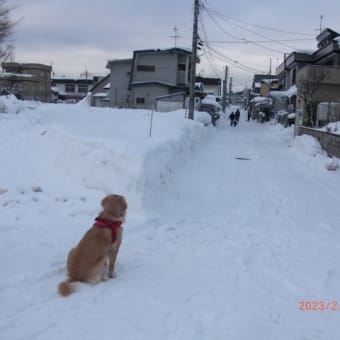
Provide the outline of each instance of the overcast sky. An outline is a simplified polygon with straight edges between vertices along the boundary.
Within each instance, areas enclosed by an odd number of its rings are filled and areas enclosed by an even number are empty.
[[[15,47],[15,62],[36,62],[52,65],[55,76],[67,76],[78,77],[87,70],[91,76],[107,74],[106,64],[108,60],[132,57],[133,50],[152,48],[166,48],[175,46],[174,27],[178,29],[177,47],[191,48],[193,12],[193,0],[57,0],[7,0],[7,7],[14,7],[11,16],[13,20],[21,19],[17,25],[13,37],[13,43]],[[199,37],[205,41],[203,50],[199,52],[201,59],[198,70],[202,76],[223,76],[226,64],[230,67],[229,75],[233,77],[234,89],[250,86],[253,74],[262,72],[269,73],[271,64],[273,75],[277,65],[283,61],[283,54],[299,49],[315,50],[316,46],[315,38],[322,28],[328,27],[336,31],[340,31],[340,0],[291,0],[277,2],[270,0],[252,1],[204,0],[200,15],[199,24]]]

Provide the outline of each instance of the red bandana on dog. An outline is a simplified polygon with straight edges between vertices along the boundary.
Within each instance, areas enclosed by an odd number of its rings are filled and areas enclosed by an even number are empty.
[[[98,217],[94,220],[96,221],[95,224],[97,227],[101,227],[110,229],[111,231],[111,241],[113,244],[114,240],[115,242],[117,229],[121,226],[122,222],[120,221],[115,221],[113,222],[105,220],[100,217]]]

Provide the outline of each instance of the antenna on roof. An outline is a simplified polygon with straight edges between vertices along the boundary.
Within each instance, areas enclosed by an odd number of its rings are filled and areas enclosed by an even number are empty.
[[[176,26],[174,26],[174,35],[170,36],[170,38],[174,38],[174,46],[176,49],[177,45],[177,41],[180,37],[178,34],[178,30]]]
[[[323,27],[322,29],[322,24],[324,16],[325,15],[320,15],[320,32],[321,34]]]

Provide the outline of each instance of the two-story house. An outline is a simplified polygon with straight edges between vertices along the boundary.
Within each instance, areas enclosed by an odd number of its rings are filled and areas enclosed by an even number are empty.
[[[316,37],[318,50],[312,51],[295,51],[289,54],[285,54],[283,62],[278,67],[275,72],[283,85],[284,90],[288,90],[297,85],[297,92],[299,95],[299,86],[300,80],[308,76],[309,71],[316,68],[324,70],[326,76],[321,82],[318,89],[313,95],[312,102],[314,112],[318,103],[323,101],[332,102],[340,102],[340,34],[328,28],[327,28]],[[290,104],[302,112],[302,121],[304,121],[306,112],[305,104],[297,94],[294,101]]]
[[[113,60],[108,62],[107,65],[111,72],[110,81],[110,102],[111,106],[149,109],[155,106],[157,97],[163,96],[176,93],[189,93],[189,80],[191,51],[183,48],[171,48],[169,49],[156,49],[140,50],[134,51],[132,59]]]
[[[179,92],[185,92],[189,91],[189,71],[191,54],[190,50],[179,48],[172,48],[170,49],[144,50],[134,51],[129,85],[131,105],[136,108],[151,108],[155,103],[155,98],[166,95]]]

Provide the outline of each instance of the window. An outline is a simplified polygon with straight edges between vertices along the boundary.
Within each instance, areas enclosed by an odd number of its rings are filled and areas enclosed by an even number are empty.
[[[65,85],[65,92],[75,92],[75,85]]]
[[[78,85],[78,92],[81,93],[87,93],[88,91],[88,86],[86,85]]]
[[[296,69],[294,69],[292,73],[292,84],[296,84]]]
[[[137,97],[136,100],[136,104],[145,104],[145,98],[143,97]]]
[[[334,59],[333,58],[331,58],[329,59],[325,62],[326,67],[327,66],[331,66],[335,65]]]
[[[185,71],[186,69],[186,64],[178,64],[178,71]]]
[[[155,66],[153,65],[137,65],[137,71],[150,72],[155,72]]]

